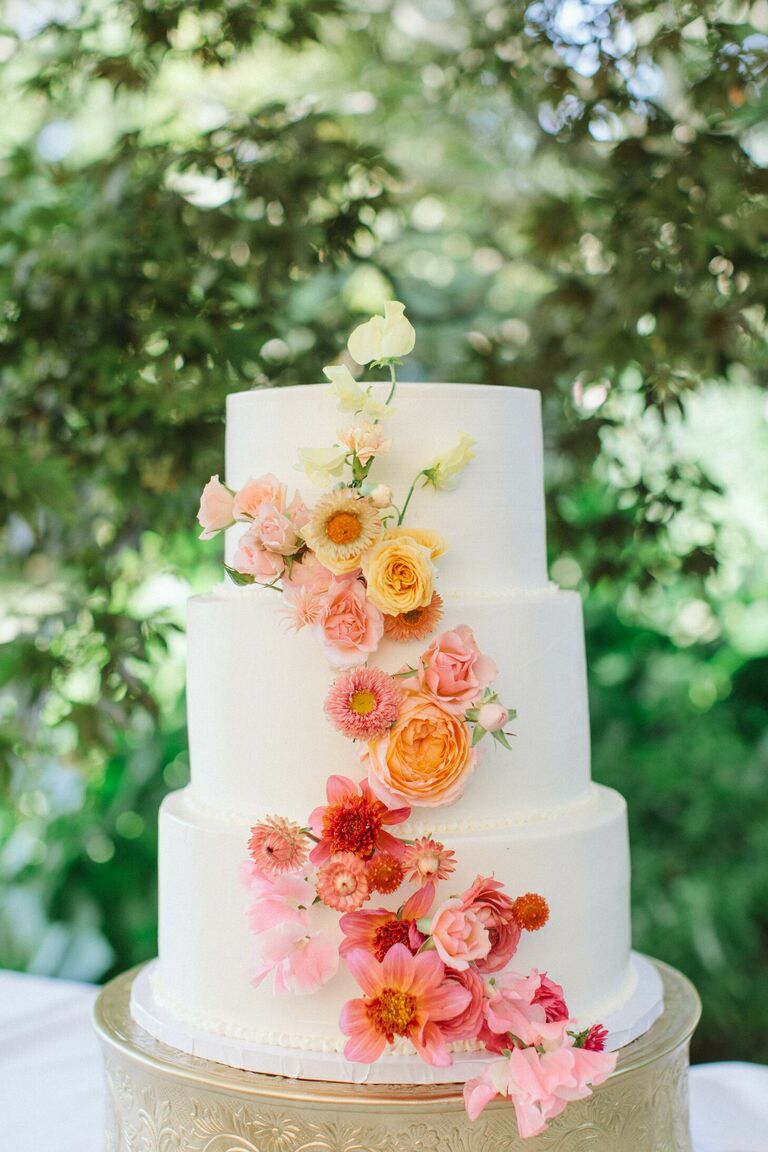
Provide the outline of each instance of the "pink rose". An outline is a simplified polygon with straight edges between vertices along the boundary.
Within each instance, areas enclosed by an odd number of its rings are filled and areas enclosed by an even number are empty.
[[[384,625],[382,613],[367,598],[364,584],[355,575],[338,578],[334,578],[324,598],[324,602],[314,628],[331,666],[340,669],[348,668],[365,662],[369,654],[376,650],[383,634]]]
[[[297,550],[299,541],[297,532],[291,520],[271,503],[265,502],[260,507],[254,522],[254,526],[264,548],[282,555],[291,555]]]
[[[282,574],[284,567],[284,559],[280,554],[269,551],[263,547],[258,530],[258,526],[254,524],[241,536],[232,566],[236,571],[248,575],[252,575],[257,582],[264,583],[271,583]]]
[[[532,1003],[542,1006],[545,1011],[547,1022],[566,1020],[570,1016],[564,998],[564,992],[562,987],[554,982],[545,973],[540,976],[540,984],[533,997]]]
[[[287,514],[295,527],[299,529],[303,528],[309,520],[309,512],[297,490],[287,510]]]
[[[450,1042],[468,1039],[477,1039],[482,1029],[484,1021],[484,981],[475,968],[470,966],[463,970],[446,969],[445,980],[454,982],[467,990],[471,998],[466,1008],[454,1018],[440,1022],[441,1029],[446,1040]]]
[[[197,518],[203,530],[200,535],[200,539],[206,540],[215,537],[218,532],[230,526],[234,521],[234,497],[228,488],[220,482],[218,475],[213,475],[205,486],[202,493]]]
[[[465,907],[460,897],[446,899],[437,909],[431,923],[430,934],[439,956],[447,966],[459,971],[466,970],[471,962],[479,960],[488,954],[490,947],[489,935],[477,913],[470,908]]]
[[[514,916],[514,902],[504,893],[502,885],[491,877],[477,877],[474,883],[461,897],[465,907],[472,907],[483,923],[489,935],[491,947],[487,955],[478,962],[478,970],[486,975],[497,972],[506,966],[516,952],[521,934],[521,929]]]
[[[497,674],[497,667],[491,659],[480,652],[471,629],[466,625],[461,625],[457,628],[443,633],[437,637],[421,657],[418,676],[421,689],[440,701],[446,707],[462,715],[481,695]]]
[[[491,702],[483,705],[479,708],[477,716],[477,724],[482,728],[489,732],[496,732],[501,730],[507,722],[509,718],[509,712],[499,704]]]
[[[257,479],[250,478],[246,483],[237,493],[234,500],[234,516],[236,520],[251,520],[256,518],[262,505],[266,503],[274,505],[277,510],[281,512],[285,511],[286,495],[286,486],[279,481],[273,474],[267,474]]]

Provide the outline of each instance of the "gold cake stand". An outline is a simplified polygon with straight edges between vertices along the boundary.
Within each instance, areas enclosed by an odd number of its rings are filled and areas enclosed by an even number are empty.
[[[654,960],[664,982],[665,1013],[647,1033],[621,1051],[616,1071],[588,1100],[571,1103],[542,1136],[526,1140],[518,1138],[511,1102],[495,1100],[473,1124],[464,1112],[460,1085],[406,1086],[359,1086],[255,1074],[191,1056],[157,1041],[133,1022],[129,1010],[131,986],[140,968],[125,973],[104,987],[95,1005],[94,1022],[103,1049],[106,1078],[105,1152],[545,1152],[690,1152],[687,1081],[689,1040],[700,1016],[700,1001],[691,983],[675,969]]]

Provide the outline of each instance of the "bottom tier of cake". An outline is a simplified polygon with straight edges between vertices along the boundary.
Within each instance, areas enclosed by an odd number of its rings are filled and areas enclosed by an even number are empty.
[[[151,1003],[143,1002],[144,1024],[168,1036],[168,1025],[182,1035],[197,1037],[194,1050],[255,1070],[346,1081],[385,1077],[387,1082],[413,1082],[414,1055],[409,1046],[387,1059],[387,1070],[347,1064],[342,1055],[345,1039],[337,1026],[341,1006],[360,992],[343,964],[335,978],[313,995],[285,998],[275,997],[269,976],[258,988],[252,984],[252,941],[246,915],[247,897],[239,876],[247,854],[248,824],[199,807],[187,790],[166,797],[160,818],[160,912],[159,959],[152,976]],[[662,1010],[659,986],[633,962],[630,954],[629,861],[625,803],[618,794],[595,784],[582,802],[540,819],[519,824],[509,820],[495,822],[494,826],[458,831],[449,839],[460,864],[447,892],[463,890],[480,874],[493,873],[513,895],[536,890],[547,898],[551,912],[549,923],[537,933],[525,934],[510,967],[523,973],[536,966],[564,986],[571,1014],[585,1025],[612,1019],[618,1023],[614,1044],[624,1043],[648,1027]],[[328,928],[338,933],[338,914],[320,908]],[[397,896],[380,902],[396,908]],[[451,1079],[449,1069],[440,1071],[443,1079]]]

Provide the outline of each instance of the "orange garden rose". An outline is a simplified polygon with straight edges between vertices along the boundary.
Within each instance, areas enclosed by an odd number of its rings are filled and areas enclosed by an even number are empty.
[[[462,719],[453,714],[437,701],[421,692],[409,690],[404,692],[398,720],[384,737],[369,741],[364,757],[372,790],[388,803],[394,798],[414,806],[433,807],[451,804],[462,795],[476,762],[476,751],[470,747],[470,734]]]

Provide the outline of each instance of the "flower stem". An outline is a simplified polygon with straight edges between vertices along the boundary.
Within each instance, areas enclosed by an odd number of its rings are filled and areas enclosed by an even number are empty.
[[[422,475],[425,475],[423,470],[417,474],[409,490],[405,501],[402,508],[399,513],[397,524],[398,526],[402,524],[410,502],[415,490],[417,482]]]
[[[388,406],[391,402],[394,396],[397,382],[396,377],[396,372],[394,363],[390,361],[389,366],[391,381],[391,387],[385,403]]]

